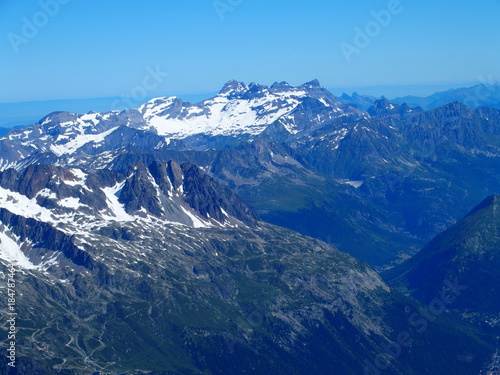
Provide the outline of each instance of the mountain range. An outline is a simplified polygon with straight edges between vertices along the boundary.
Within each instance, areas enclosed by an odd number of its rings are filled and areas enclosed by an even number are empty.
[[[90,170],[102,168],[123,172],[139,161],[147,165],[153,160],[188,162],[197,165],[257,209],[263,219],[334,244],[342,250],[379,267],[413,253],[435,235],[452,224],[486,196],[496,192],[500,183],[497,172],[500,143],[498,126],[499,110],[483,108],[472,110],[458,102],[429,111],[391,103],[385,99],[378,100],[365,112],[340,101],[315,81],[294,88],[284,82],[267,86],[230,81],[215,97],[194,105],[174,97],[153,99],[138,108],[119,112],[77,114],[62,112],[50,114],[32,127],[14,130],[0,140],[0,168],[23,168],[31,164],[61,164]],[[353,230],[361,234],[356,239],[349,235]]]
[[[421,332],[410,318],[426,304],[441,280],[425,281],[428,254],[448,252],[443,246],[452,240],[440,240],[464,225],[455,223],[483,199],[499,191],[500,111],[494,108],[471,108],[456,102],[428,111],[378,98],[366,111],[340,100],[314,80],[296,88],[284,82],[268,86],[229,81],[217,95],[194,105],[172,96],[153,99],[135,109],[85,114],[54,112],[30,127],[11,130],[0,139],[0,264],[5,275],[10,261],[17,264],[19,371],[32,374],[151,373],[157,374],[248,373],[302,374],[306,373],[469,374],[478,373],[493,351],[491,333],[447,312],[438,317]],[[485,239],[471,230],[459,229],[466,243],[479,245],[464,248],[466,260]],[[433,261],[442,277],[452,277],[463,264],[439,259]],[[386,283],[375,271],[389,268],[416,253],[414,258],[391,269]],[[475,278],[481,267],[471,265],[469,278]],[[465,224],[474,227],[478,209]],[[495,228],[486,238],[499,238]],[[483,282],[492,283],[497,279],[484,276]]]
[[[472,109],[481,107],[500,108],[500,85],[493,83],[482,83],[470,87],[466,87],[437,92],[428,96],[414,96],[410,95],[402,97],[390,98],[390,102],[396,104],[405,104],[411,107],[419,107],[425,110],[435,109],[444,106],[453,102],[458,102],[467,106]],[[379,98],[369,95],[361,95],[355,92],[351,95],[344,93],[338,99],[365,111],[369,109],[372,104],[379,99],[384,99],[385,97]]]
[[[84,113],[89,111],[106,112],[112,110],[122,110],[138,106],[150,98],[126,97],[105,97],[103,98],[81,99],[51,100],[7,103],[0,103],[0,136],[13,127],[19,126],[24,127],[37,121],[46,114],[58,110],[70,111],[80,113]],[[437,92],[426,97],[422,96],[415,96],[395,97],[384,94],[392,103],[399,104],[405,103],[413,107],[419,106],[426,110],[433,109],[457,101],[474,109],[481,106],[499,108],[500,96],[498,85],[492,82],[491,77],[487,80],[481,77],[480,81],[486,82],[474,86]],[[339,100],[365,111],[377,100],[384,97],[354,93],[350,95],[344,93],[338,97]],[[193,103],[196,103],[210,97],[215,93],[182,95],[182,98]],[[383,92],[391,87],[385,87],[378,90]]]
[[[482,83],[474,86],[456,89],[452,89],[445,91],[436,93],[426,97],[407,96],[395,98],[390,101],[399,104],[405,103],[411,106],[419,106],[425,109],[431,109],[440,107],[452,102],[457,101],[474,109],[481,107],[489,107],[500,108],[500,85],[493,83]]]

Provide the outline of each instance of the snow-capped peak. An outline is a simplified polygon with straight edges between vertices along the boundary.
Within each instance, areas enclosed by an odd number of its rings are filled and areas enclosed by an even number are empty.
[[[139,108],[144,117],[147,127],[155,129],[157,134],[165,136],[170,139],[181,139],[192,135],[201,134],[213,136],[234,136],[245,134],[252,136],[258,135],[282,116],[288,116],[300,104],[302,99],[308,96],[317,96],[315,92],[320,87],[319,82],[315,80],[298,87],[294,87],[285,82],[275,83],[270,87],[252,82],[248,85],[231,79],[215,97],[194,105],[184,102],[178,98],[155,98]],[[331,97],[326,101],[320,101],[326,106],[331,107]]]
[[[0,145],[9,150],[4,159],[0,160],[0,170],[10,167],[21,168],[24,164],[18,160],[26,160],[35,153],[51,153],[58,157],[64,156],[89,155],[115,150],[121,147],[138,146],[143,148],[145,144],[156,149],[169,145],[171,141],[184,140],[190,137],[227,137],[247,139],[253,139],[274,124],[281,123],[281,128],[294,136],[312,125],[316,127],[322,123],[344,115],[353,109],[340,102],[315,80],[302,85],[294,87],[285,82],[275,83],[269,87],[252,82],[248,85],[231,79],[217,95],[197,104],[192,104],[174,96],[166,97],[158,97],[150,100],[138,108],[117,112],[77,114],[65,112],[53,112],[31,127],[11,132],[0,140]],[[141,136],[133,137],[135,131],[141,131]]]
[[[232,95],[248,90],[248,86],[242,82],[239,82],[235,80],[230,80],[225,84],[221,90],[220,89],[219,95],[224,96],[228,96]]]
[[[316,79],[313,80],[302,85],[302,87],[309,88],[321,88],[321,86],[320,82]]]

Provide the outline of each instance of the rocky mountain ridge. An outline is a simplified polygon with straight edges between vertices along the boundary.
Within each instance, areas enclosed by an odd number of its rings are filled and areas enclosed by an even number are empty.
[[[137,166],[126,174],[105,170],[90,172],[57,166],[30,166],[22,173],[9,169],[1,173],[0,244],[0,270],[5,273],[10,263],[16,266],[17,371],[33,374],[137,374],[144,372],[159,374],[245,373],[253,371],[283,374],[312,372],[317,374],[338,373],[361,373],[391,346],[397,345],[397,330],[414,330],[410,323],[394,319],[415,303],[393,292],[369,266],[324,243],[257,220],[251,209],[194,166],[171,162]],[[426,367],[424,359],[430,355],[440,359],[461,353],[473,353],[474,361],[458,361],[452,368],[465,375],[480,367],[489,349],[485,343],[478,343],[474,336],[449,329],[447,321],[440,321],[427,332],[432,337],[460,342],[460,347],[431,348],[416,335],[411,349],[393,358],[385,369],[388,374],[418,374]],[[443,374],[441,367],[436,366],[431,374]],[[224,215],[224,223],[215,219],[218,213]],[[7,290],[0,288],[3,298]]]

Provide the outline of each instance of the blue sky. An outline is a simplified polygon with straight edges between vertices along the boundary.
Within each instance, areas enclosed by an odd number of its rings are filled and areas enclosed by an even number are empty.
[[[399,0],[381,1],[355,0],[328,1],[242,0],[185,0],[181,1],[137,0],[2,0],[0,8],[0,102],[130,96],[142,94],[148,96],[199,94],[215,92],[229,79],[267,84],[283,80],[295,85],[317,78],[324,87],[368,92],[373,85],[374,95],[380,86],[402,87],[410,93],[427,90],[479,83],[480,77],[489,77],[495,80],[500,78],[500,30],[498,23],[500,12],[500,0],[464,1]],[[347,59],[341,45],[356,49]],[[355,39],[358,30],[371,35],[364,39]],[[384,14],[383,22],[377,20],[374,14]]]

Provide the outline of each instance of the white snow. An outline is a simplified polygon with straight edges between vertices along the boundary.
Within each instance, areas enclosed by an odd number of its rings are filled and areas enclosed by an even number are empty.
[[[239,99],[229,99],[224,95],[219,95],[203,103],[203,108],[198,106],[184,107],[185,115],[172,117],[162,114],[174,105],[175,97],[153,99],[139,108],[148,124],[154,128],[159,135],[181,138],[200,133],[214,135],[232,135],[245,133],[255,135],[260,134],[267,126],[281,117],[291,112],[299,104],[299,97],[307,94],[301,90],[294,93],[282,93],[272,94],[267,91],[263,97],[249,100]],[[208,111],[202,115],[203,110]]]
[[[24,269],[44,271],[46,272],[49,267],[58,263],[57,258],[62,254],[59,252],[55,252],[46,260],[44,255],[41,263],[37,265],[33,264],[27,256],[23,252],[19,244],[19,240],[14,238],[13,234],[9,235],[4,231],[0,231],[0,258],[13,263],[17,266]]]
[[[188,210],[186,209],[181,205],[180,206],[181,209],[191,220],[194,228],[205,228],[209,226],[207,223],[205,223],[198,218]]]
[[[77,150],[82,147],[86,144],[90,142],[97,143],[104,141],[106,137],[117,129],[119,128],[117,126],[102,133],[96,134],[78,134],[68,142],[64,144],[53,144],[49,147],[51,151],[58,156],[74,153]],[[58,139],[61,139],[61,135]]]
[[[336,179],[336,182],[343,184],[347,184],[352,186],[356,188],[359,188],[362,184],[363,186],[364,181],[360,180],[354,180],[340,179]]]
[[[42,126],[47,124],[50,123],[51,119],[52,118],[48,117],[41,123]]]
[[[27,197],[18,193],[0,187],[0,207],[4,208],[13,213],[28,218],[33,218],[40,221],[47,222],[54,222],[50,211],[38,205],[35,199],[30,199]]]
[[[100,114],[95,112],[93,113],[89,113],[82,116],[78,119],[84,122],[90,122],[94,125],[95,125],[100,122],[100,118],[102,118]]]
[[[41,197],[45,197],[53,199],[57,199],[57,196],[54,192],[47,188],[44,188],[37,193],[36,197],[41,196]]]
[[[70,197],[62,199],[57,203],[60,205],[60,206],[68,208],[78,209],[81,205],[81,204],[78,198]]]
[[[22,251],[19,245],[11,238],[6,234],[4,232],[0,232],[0,258],[1,258],[10,262],[15,262],[19,266],[26,269],[35,269],[37,268],[26,256]]]
[[[82,170],[74,168],[75,169],[70,169],[70,171],[73,175],[75,178],[75,180],[67,180],[65,179],[63,180],[65,184],[74,186],[79,185],[84,185],[87,176]]]
[[[326,107],[331,107],[331,105],[326,102],[324,98],[320,98],[319,101]]]
[[[350,185],[356,188],[358,188],[365,182],[363,181],[346,181],[345,183]]]
[[[50,267],[53,265],[58,264],[57,259],[61,254],[60,252],[55,252],[50,258],[44,261],[36,267],[38,267],[36,268],[43,271],[47,271],[49,267]],[[61,282],[64,282],[68,280],[66,280],[61,280]]]
[[[296,128],[295,120],[293,116],[289,115],[290,116],[282,116],[279,120],[279,121],[285,128],[290,134],[297,134],[298,132],[298,130]]]
[[[103,219],[109,219],[119,221],[132,221],[135,219],[125,211],[124,207],[118,200],[117,193],[124,187],[125,181],[116,184],[112,187],[100,189],[105,193],[109,209],[114,216],[109,216],[105,214],[102,214]]]
[[[292,87],[288,85],[282,90],[262,87],[257,95],[247,98],[243,95],[252,85],[248,86],[242,83],[237,83],[232,90],[194,105],[182,101],[176,97],[163,97],[152,99],[138,108],[145,122],[132,123],[132,118],[124,118],[122,125],[131,126],[138,129],[154,132],[163,137],[165,141],[159,141],[153,148],[161,148],[175,139],[181,139],[197,134],[235,136],[244,134],[252,136],[260,134],[271,124],[279,119],[288,132],[294,135],[298,132],[292,112],[296,109],[303,98],[311,94],[303,87]],[[106,113],[91,113],[80,115],[68,112],[68,121],[52,123],[51,128],[62,127],[63,133],[53,137],[42,133],[40,127],[9,135],[9,139],[26,140],[22,145],[30,155],[34,149],[46,152],[50,150],[57,156],[70,155],[86,145],[90,147],[100,147],[107,137],[119,127],[100,132],[99,126],[120,112],[114,111]],[[333,117],[339,117],[344,115],[341,109],[329,103],[323,98],[317,98],[324,106],[328,107],[331,115],[318,117],[317,121],[321,122]],[[10,161],[0,161],[0,170],[12,166]],[[55,120],[48,117],[42,122],[43,128]],[[23,155],[28,156],[24,150],[19,150]]]
[[[224,216],[227,216],[225,217],[229,218],[229,214],[221,207],[219,207]]]

